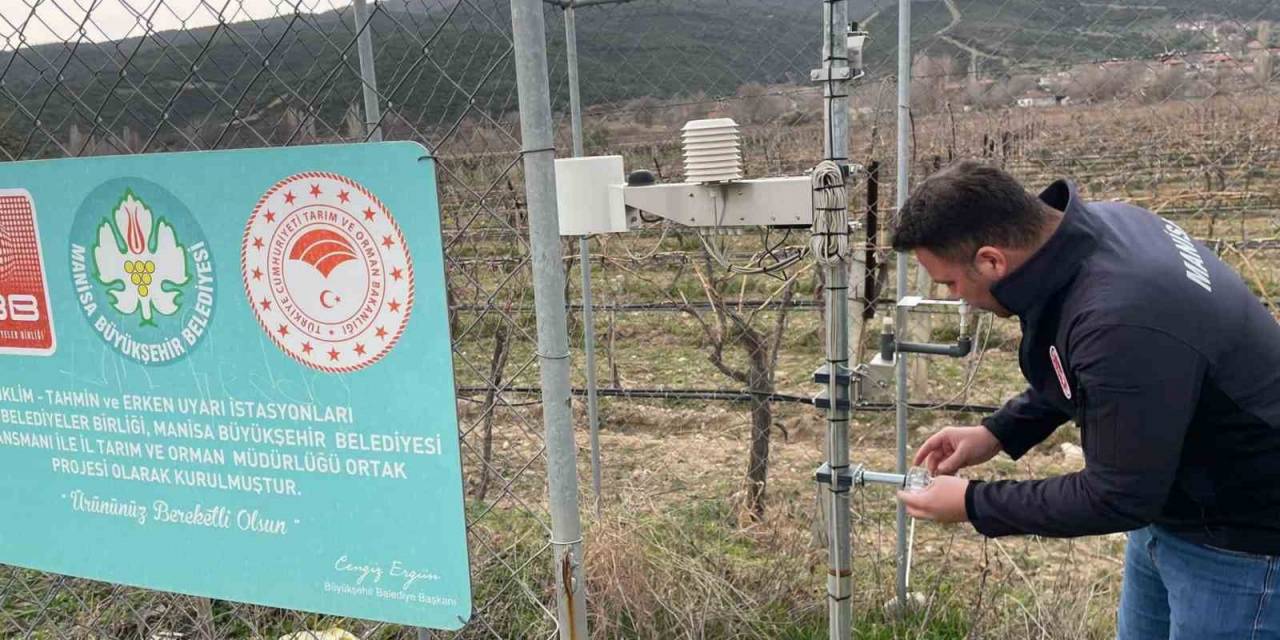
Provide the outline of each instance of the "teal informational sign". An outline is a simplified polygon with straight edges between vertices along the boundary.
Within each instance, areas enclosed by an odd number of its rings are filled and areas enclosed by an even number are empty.
[[[423,148],[410,142],[0,163],[0,563],[166,591],[435,628],[457,629],[470,617],[471,597],[455,398],[434,165]]]

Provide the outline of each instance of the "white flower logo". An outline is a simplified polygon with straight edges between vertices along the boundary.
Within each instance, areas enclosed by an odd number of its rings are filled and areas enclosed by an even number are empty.
[[[154,325],[153,313],[172,316],[179,308],[180,287],[188,282],[185,249],[179,244],[172,226],[162,218],[154,221],[152,212],[131,190],[127,190],[113,213],[114,222],[105,218],[98,228],[98,242],[92,250],[99,281],[107,286],[115,309],[125,315],[140,313],[143,325]]]

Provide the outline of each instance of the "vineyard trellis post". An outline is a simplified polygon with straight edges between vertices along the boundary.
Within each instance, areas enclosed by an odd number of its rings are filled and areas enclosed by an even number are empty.
[[[589,237],[584,235],[578,239],[580,260],[582,295],[582,318],[588,417],[590,432],[593,493],[595,513],[600,516],[602,508],[602,478],[595,348],[595,329]],[[581,95],[580,90],[576,27],[576,8],[571,2],[563,11],[570,110],[573,158],[584,156]]]

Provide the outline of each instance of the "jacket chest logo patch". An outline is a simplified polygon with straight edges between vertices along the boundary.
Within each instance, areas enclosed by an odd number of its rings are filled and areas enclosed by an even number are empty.
[[[1065,398],[1069,400],[1072,399],[1072,393],[1059,355],[1056,346],[1050,346],[1049,351],[1049,355],[1052,365]]]

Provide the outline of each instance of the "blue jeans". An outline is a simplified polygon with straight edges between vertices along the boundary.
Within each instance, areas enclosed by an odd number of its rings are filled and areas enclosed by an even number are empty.
[[[1263,640],[1280,639],[1280,556],[1257,555],[1219,549],[1189,542],[1177,537],[1169,531],[1155,525],[1129,532],[1118,621],[1118,640]]]

